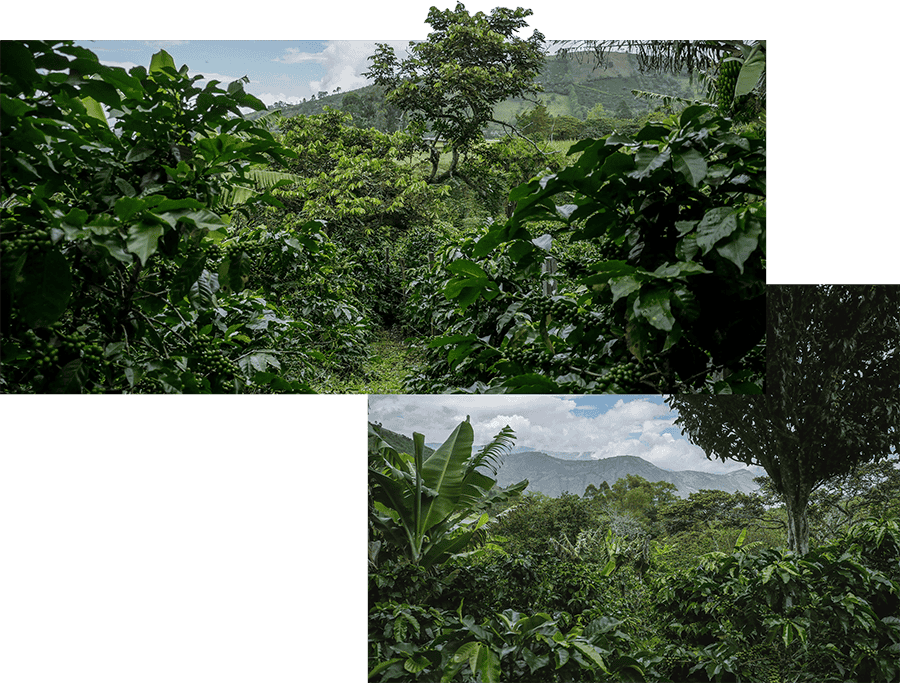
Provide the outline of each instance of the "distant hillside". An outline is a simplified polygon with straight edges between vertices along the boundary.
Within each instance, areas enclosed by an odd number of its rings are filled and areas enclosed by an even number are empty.
[[[514,447],[513,451],[503,456],[496,477],[498,486],[507,487],[524,479],[530,481],[526,491],[539,492],[552,497],[558,497],[566,492],[581,496],[589,484],[599,487],[604,480],[610,486],[628,474],[637,475],[651,482],[665,481],[676,485],[678,497],[685,498],[702,489],[749,493],[759,489],[751,472],[743,470],[727,474],[716,474],[690,470],[670,472],[662,469],[639,457],[624,455],[596,460],[589,458],[589,452],[558,452],[562,457],[552,457],[543,452],[516,452],[523,447]],[[377,427],[385,441],[401,452],[413,453],[413,440],[382,427]],[[426,455],[430,455],[439,444],[431,443],[432,448],[426,444]],[[477,451],[483,446],[475,444],[472,451]]]
[[[601,66],[591,54],[564,58],[549,56],[536,82],[545,90],[538,95],[553,116],[565,115],[584,120],[596,104],[601,104],[609,116],[627,113],[637,118],[651,109],[652,104],[631,94],[632,89],[690,98],[696,96],[697,86],[691,84],[687,74],[639,73],[636,55],[621,53],[609,53]],[[382,94],[376,86],[367,86],[352,91],[324,94],[303,103],[270,108],[280,108],[284,116],[320,114],[326,106],[335,109],[347,109],[343,100],[352,93],[354,100],[383,102]],[[510,99],[495,106],[495,118],[514,124],[516,115],[532,109],[534,103],[521,99]],[[487,130],[488,137],[501,131]],[[257,118],[262,113],[253,113],[248,118]]]
[[[746,493],[754,491],[759,487],[752,481],[755,475],[745,470],[727,474],[715,474],[689,470],[672,472],[661,469],[639,457],[623,455],[597,460],[562,460],[537,452],[509,453],[504,457],[497,476],[498,486],[508,486],[525,478],[530,482],[526,491],[538,491],[553,498],[567,492],[581,496],[589,484],[599,487],[604,480],[609,486],[628,474],[637,475],[651,482],[665,481],[676,485],[678,497],[684,498],[702,489],[720,490],[730,492],[740,491]]]

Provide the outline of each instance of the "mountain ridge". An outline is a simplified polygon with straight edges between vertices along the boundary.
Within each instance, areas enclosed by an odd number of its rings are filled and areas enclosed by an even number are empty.
[[[530,481],[526,491],[539,492],[552,497],[558,497],[566,492],[581,496],[588,485],[600,486],[604,481],[610,486],[628,474],[640,476],[651,482],[665,481],[676,485],[678,497],[686,498],[691,494],[705,489],[749,493],[759,488],[752,480],[756,475],[746,469],[724,474],[717,474],[692,470],[667,471],[637,456],[623,455],[594,460],[566,460],[553,457],[538,451],[508,453],[503,459],[496,475],[498,486],[505,487],[524,479]]]
[[[748,470],[719,474],[690,470],[665,470],[638,456],[622,455],[599,459],[560,458],[549,455],[544,451],[528,450],[529,446],[516,446],[500,460],[496,477],[498,486],[507,487],[524,479],[530,481],[526,491],[539,492],[552,497],[558,497],[566,492],[582,496],[588,485],[600,486],[604,480],[609,486],[629,474],[640,476],[651,482],[665,481],[676,485],[676,495],[683,499],[703,489],[750,493],[760,488],[753,480],[756,475]],[[383,438],[400,451],[411,446],[412,440],[378,425]],[[577,455],[591,454],[589,451],[555,452],[560,454]],[[436,443],[426,444],[426,456],[440,445]],[[476,452],[483,446],[475,445],[472,452]]]
[[[686,73],[675,74],[639,71],[637,54],[612,52],[607,54],[603,62],[599,63],[588,53],[563,58],[555,55],[548,55],[535,82],[544,89],[538,96],[545,104],[552,115],[565,115],[584,120],[593,107],[600,103],[610,115],[624,105],[635,116],[640,116],[653,108],[653,103],[633,96],[632,89],[685,97],[695,96],[696,88]],[[321,114],[325,107],[345,110],[344,98],[349,95],[383,104],[383,92],[374,83],[347,91],[323,92],[298,104],[276,103],[267,110],[281,109],[284,116]],[[510,98],[497,104],[494,113],[495,119],[515,124],[515,116],[534,108],[534,103],[528,98]],[[254,119],[266,113],[261,111],[248,114],[247,118]]]

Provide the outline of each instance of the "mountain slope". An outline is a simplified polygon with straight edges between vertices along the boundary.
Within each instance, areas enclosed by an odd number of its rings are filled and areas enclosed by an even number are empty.
[[[583,120],[591,109],[601,103],[610,115],[623,106],[634,116],[639,116],[652,108],[652,103],[637,98],[630,92],[634,89],[690,98],[697,94],[699,87],[692,84],[686,74],[670,74],[655,72],[639,73],[636,55],[623,53],[609,53],[601,66],[591,55],[574,56],[569,58],[548,56],[539,75],[534,81],[544,89],[537,97],[543,101],[552,115],[567,115]],[[320,114],[326,106],[335,109],[344,109],[344,98],[352,93],[357,98],[370,99],[383,105],[383,92],[373,84],[350,91],[325,94],[299,104],[275,106],[286,116]],[[508,123],[515,123],[515,116],[531,109],[535,104],[523,99],[515,98],[499,103],[494,110],[495,117]],[[255,112],[248,115],[250,119],[258,118],[264,112]]]
[[[582,496],[589,483],[598,488],[603,481],[611,485],[628,474],[637,475],[651,482],[664,481],[674,484],[678,488],[677,495],[683,499],[702,489],[722,490],[729,492],[739,491],[748,493],[759,488],[753,481],[754,474],[744,470],[726,474],[715,474],[690,470],[671,472],[662,469],[638,457],[625,455],[597,460],[562,460],[538,452],[510,453],[504,457],[497,476],[498,485],[505,486],[528,478],[529,485],[526,491],[537,491],[555,498],[566,492]]]

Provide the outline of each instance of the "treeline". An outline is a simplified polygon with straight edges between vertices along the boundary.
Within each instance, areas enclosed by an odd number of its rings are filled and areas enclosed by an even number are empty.
[[[516,116],[516,125],[522,133],[539,140],[576,140],[605,137],[615,132],[625,135],[633,136],[644,126],[651,121],[663,121],[666,115],[660,111],[645,113],[638,117],[634,115],[624,102],[613,115],[608,114],[602,104],[597,104],[583,120],[566,114],[552,115],[544,104],[541,102],[529,110]]]
[[[664,93],[668,96],[689,101],[702,97],[699,83],[692,83],[688,75],[654,72],[639,73],[635,55],[617,54],[608,57],[602,66],[591,55],[547,56],[535,83],[541,88],[541,92],[531,100],[512,98],[494,107],[499,119],[514,125],[520,116],[534,116],[533,109],[549,111],[556,120],[556,131],[551,138],[559,140],[570,140],[607,135],[617,129],[623,132],[639,129],[640,122],[665,109],[664,100],[635,95],[633,91],[644,93]],[[401,128],[403,112],[388,100],[385,89],[376,85],[371,85],[346,92],[321,92],[299,103],[277,102],[267,108],[271,111],[279,109],[284,117],[322,114],[327,107],[351,114],[353,126],[376,129],[389,134]],[[488,138],[505,134],[502,129],[493,124],[486,131]],[[260,114],[254,113],[249,116],[255,119]]]

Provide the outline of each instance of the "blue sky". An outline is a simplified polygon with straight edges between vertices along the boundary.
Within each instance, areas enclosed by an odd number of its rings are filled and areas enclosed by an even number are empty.
[[[638,456],[665,470],[693,470],[720,473],[743,468],[741,462],[709,460],[701,449],[682,436],[680,429],[673,424],[678,415],[666,405],[661,395],[587,396],[472,395],[396,396],[369,396],[369,420],[382,423],[388,429],[409,436],[415,431],[424,434],[428,443],[439,443],[445,440],[456,426],[468,415],[473,426],[476,443],[487,443],[506,425],[516,432],[516,446],[526,446],[540,450],[571,452],[589,452],[597,459],[622,455]]]
[[[369,67],[368,57],[375,52],[377,42],[390,42],[399,56],[410,41],[319,40],[91,40],[76,42],[96,53],[103,63],[128,69],[138,65],[148,66],[152,55],[162,49],[172,56],[178,68],[186,64],[191,74],[204,76],[201,86],[207,80],[219,80],[222,86],[246,75],[250,80],[244,88],[268,105],[280,101],[293,104],[312,97],[321,91],[331,94],[338,88],[345,92],[364,86],[368,81],[362,75]]]

